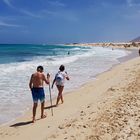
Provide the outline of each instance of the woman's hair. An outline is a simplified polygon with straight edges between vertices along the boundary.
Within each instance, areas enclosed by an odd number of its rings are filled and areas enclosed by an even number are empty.
[[[65,66],[63,65],[62,64],[59,68],[60,71],[64,71],[65,70]]]

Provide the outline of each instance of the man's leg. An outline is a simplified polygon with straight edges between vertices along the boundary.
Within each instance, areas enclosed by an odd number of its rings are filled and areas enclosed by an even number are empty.
[[[45,102],[44,100],[41,104],[41,118],[45,118],[47,116],[45,115],[44,114],[44,106]]]
[[[32,120],[34,124],[35,120],[36,113],[37,105],[39,104],[35,103],[33,105],[33,120]]]

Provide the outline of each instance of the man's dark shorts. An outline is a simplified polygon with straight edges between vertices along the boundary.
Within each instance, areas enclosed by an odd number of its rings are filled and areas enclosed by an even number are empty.
[[[38,103],[38,101],[39,99],[41,103],[45,101],[45,96],[44,89],[42,87],[38,88],[34,88],[33,86],[32,91],[32,95],[33,101],[34,103]]]

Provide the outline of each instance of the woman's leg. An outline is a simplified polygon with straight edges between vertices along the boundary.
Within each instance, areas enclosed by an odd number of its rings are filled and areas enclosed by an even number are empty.
[[[62,94],[64,87],[65,86],[58,86],[57,84],[58,93],[57,102],[56,101],[56,106],[58,105],[60,98],[63,104],[63,101],[64,103]]]

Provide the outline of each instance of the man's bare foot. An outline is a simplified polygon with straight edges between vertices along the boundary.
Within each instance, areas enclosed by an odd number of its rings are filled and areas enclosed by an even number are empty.
[[[42,115],[41,118],[42,119],[46,118],[47,116],[46,115]]]

